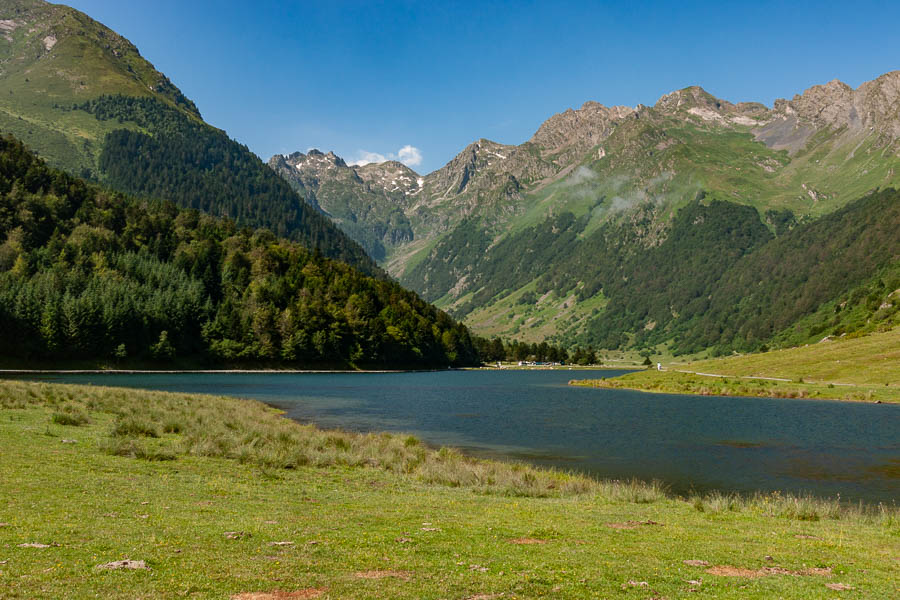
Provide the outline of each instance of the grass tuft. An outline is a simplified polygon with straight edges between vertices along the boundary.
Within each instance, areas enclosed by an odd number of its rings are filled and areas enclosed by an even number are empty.
[[[52,422],[60,425],[71,426],[80,426],[90,424],[90,419],[87,413],[80,404],[70,402],[63,405],[60,410],[55,411],[50,418]]]

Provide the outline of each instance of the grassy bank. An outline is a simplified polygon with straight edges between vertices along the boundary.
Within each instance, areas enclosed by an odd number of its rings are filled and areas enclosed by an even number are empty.
[[[25,382],[0,382],[0,598],[313,598],[677,598],[695,590],[710,597],[737,598],[891,597],[898,592],[900,520],[895,508],[854,509],[831,502],[771,495],[745,499],[723,496],[683,499],[669,498],[657,487],[638,483],[600,482],[574,475],[467,458],[454,450],[431,450],[410,436],[323,431],[288,421],[260,403],[226,398]],[[128,558],[147,568],[97,568]],[[276,590],[296,593],[292,596],[240,596]]]
[[[854,338],[838,338],[813,345],[756,354],[682,363],[664,363],[665,371],[648,370],[613,379],[572,381],[574,385],[613,388],[624,388],[667,393],[798,398],[813,398],[879,402],[900,402],[900,327],[892,330]]]

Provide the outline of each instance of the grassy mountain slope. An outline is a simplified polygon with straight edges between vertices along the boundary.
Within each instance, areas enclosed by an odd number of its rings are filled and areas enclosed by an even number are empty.
[[[49,168],[12,137],[0,139],[0,256],[0,357],[6,365],[26,366],[77,360],[86,365],[128,362],[170,364],[228,364],[294,366],[440,366],[477,364],[477,353],[466,328],[392,281],[370,277],[347,264],[326,258],[297,243],[277,238],[267,230],[238,229],[233,221],[212,217],[168,203],[126,197]]]
[[[172,200],[181,206],[195,208],[234,219],[239,226],[264,227],[374,275],[382,273],[359,245],[346,236],[293,191],[245,147],[202,120],[196,106],[146,60],[130,42],[77,10],[36,0],[17,0],[0,4],[0,84],[0,131],[10,132],[27,143],[52,165],[102,182],[115,189],[137,195]]]
[[[825,338],[817,343],[787,349],[689,362],[665,362],[663,371],[652,369],[613,379],[573,381],[572,384],[599,387],[636,389],[656,392],[770,397],[813,398],[900,403],[900,319],[894,318],[893,329],[863,335],[853,334],[845,337]]]
[[[893,71],[854,90],[836,81],[812,88],[788,101],[779,99],[771,109],[757,103],[731,104],[693,86],[665,95],[653,107],[605,107],[592,102],[549,118],[528,142],[515,147],[482,140],[471,145],[440,170],[425,176],[405,201],[393,202],[409,219],[413,239],[384,244],[386,255],[382,263],[404,283],[464,318],[476,331],[535,339],[548,335],[560,342],[586,341],[615,347],[676,334],[665,328],[653,333],[656,324],[679,316],[647,318],[649,301],[632,295],[637,304],[620,306],[609,265],[615,265],[635,290],[634,280],[649,277],[658,281],[697,257],[682,256],[675,263],[668,252],[688,242],[680,238],[679,214],[702,196],[706,204],[724,201],[737,219],[758,230],[762,225],[779,238],[800,224],[819,219],[876,190],[897,184],[900,179],[900,72]],[[720,262],[711,248],[707,259],[711,268],[679,273],[677,279],[700,277],[685,287],[708,288],[731,264],[727,252]],[[332,173],[319,170],[306,175],[327,182]],[[727,244],[729,219],[723,217],[723,243]],[[353,226],[356,232],[372,225],[357,219]],[[872,269],[860,272],[857,282],[873,275]],[[647,276],[657,263],[662,274]],[[615,340],[605,332],[619,330]]]
[[[96,163],[104,135],[115,128],[112,123],[103,123],[82,112],[70,110],[72,105],[106,94],[121,94],[136,97],[154,97],[194,118],[201,118],[197,108],[161,73],[145,60],[130,42],[79,11],[39,0],[5,0],[0,7],[0,20],[3,24],[0,39],[0,81],[4,90],[0,97],[0,128],[28,141],[38,153],[53,164],[73,173],[96,172]]]

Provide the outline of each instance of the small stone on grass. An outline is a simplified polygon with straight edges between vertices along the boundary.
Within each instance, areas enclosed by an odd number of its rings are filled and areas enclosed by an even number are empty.
[[[829,583],[825,584],[826,588],[837,591],[845,591],[854,590],[853,586],[847,584],[839,583]]]
[[[149,570],[149,568],[143,560],[127,560],[114,561],[109,563],[98,565],[94,568],[100,570],[118,570],[122,569],[133,570]]]

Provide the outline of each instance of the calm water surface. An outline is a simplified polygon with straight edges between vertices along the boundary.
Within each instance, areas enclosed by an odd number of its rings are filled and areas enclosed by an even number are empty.
[[[70,375],[40,377],[47,380],[226,395],[257,399],[285,410],[291,418],[325,427],[361,431],[399,431],[412,433],[435,445],[452,445],[479,456],[517,459],[614,478],[660,479],[677,492],[717,490],[743,492],[780,490],[853,500],[893,503],[900,501],[900,406],[802,400],[687,396],[567,387],[568,379],[617,375],[609,371],[449,371],[425,373],[355,374],[235,374]]]

